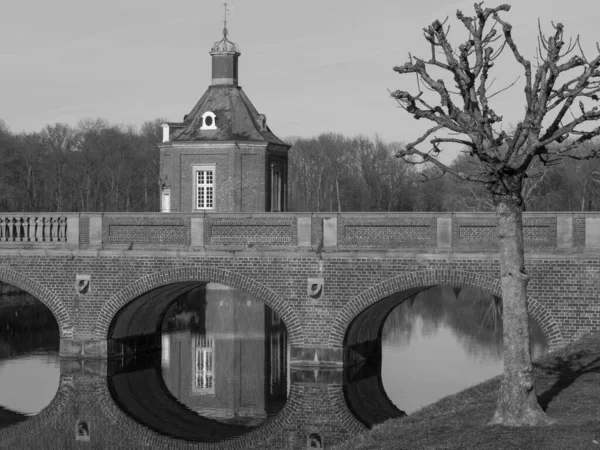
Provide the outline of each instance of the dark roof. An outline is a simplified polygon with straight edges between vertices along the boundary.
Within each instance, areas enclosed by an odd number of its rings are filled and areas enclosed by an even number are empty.
[[[185,126],[183,123],[179,122],[165,122],[165,124],[169,126],[171,128],[181,128]]]
[[[177,128],[171,132],[170,141],[261,141],[281,145],[289,146],[272,133],[268,126],[263,129],[261,125],[261,117],[240,86],[225,84],[221,85],[211,85],[188,115],[184,116],[183,128]],[[202,115],[209,110],[216,115],[216,130],[201,130],[202,122]]]

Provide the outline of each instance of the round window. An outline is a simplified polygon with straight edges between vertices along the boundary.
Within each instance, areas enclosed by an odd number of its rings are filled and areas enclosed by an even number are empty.
[[[208,115],[207,115],[204,120],[205,122],[205,126],[209,127],[213,125],[213,120],[212,116]]]

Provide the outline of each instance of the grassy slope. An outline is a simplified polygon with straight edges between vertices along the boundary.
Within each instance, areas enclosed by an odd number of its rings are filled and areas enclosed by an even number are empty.
[[[539,403],[551,417],[558,419],[557,423],[548,427],[514,428],[485,425],[494,414],[496,395],[499,385],[499,376],[452,396],[447,397],[405,418],[388,421],[363,434],[333,448],[331,450],[385,450],[450,449],[473,450],[492,449],[545,450],[600,449],[600,333],[584,337],[579,341],[536,361],[535,365],[536,387]]]

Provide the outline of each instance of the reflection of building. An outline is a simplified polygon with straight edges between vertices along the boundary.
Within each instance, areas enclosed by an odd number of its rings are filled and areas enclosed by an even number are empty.
[[[287,397],[288,386],[287,381],[287,330],[277,314],[272,310],[266,308],[267,311],[265,324],[266,336],[266,350],[267,378],[266,382],[267,390],[267,415],[276,413],[283,407]]]
[[[164,334],[162,359],[164,380],[171,393],[183,403],[203,416],[226,422],[247,425],[256,425],[269,415],[278,412],[285,402],[287,393],[286,360],[287,339],[285,326],[275,314],[261,302],[242,292],[222,286],[210,284],[205,291],[198,291],[198,301],[202,301],[201,296],[205,296],[206,307],[205,316],[205,335],[187,331]]]
[[[192,382],[192,392],[195,394],[215,394],[214,383],[214,374],[213,370],[214,364],[214,339],[213,335],[192,335],[193,367],[194,376]]]

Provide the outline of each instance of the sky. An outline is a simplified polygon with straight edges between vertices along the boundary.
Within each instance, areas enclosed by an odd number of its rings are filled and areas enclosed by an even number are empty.
[[[25,0],[4,2],[0,16],[0,116],[13,132],[38,131],[46,125],[59,122],[75,125],[83,118],[103,118],[114,124],[139,124],[159,118],[178,122],[190,111],[210,84],[211,66],[210,47],[222,37],[223,9],[222,0],[102,0]],[[271,130],[280,137],[311,137],[323,132],[336,132],[348,135],[378,135],[385,140],[407,142],[417,138],[431,124],[415,120],[389,97],[388,89],[418,92],[414,76],[396,74],[391,68],[406,62],[409,55],[429,57],[430,49],[422,35],[422,29],[436,19],[449,17],[450,37],[458,43],[467,38],[455,16],[457,8],[471,16],[474,1],[320,0],[285,1],[277,0],[230,0],[229,38],[240,47],[239,83],[260,113],[266,114]],[[552,31],[550,21],[563,22],[567,36],[579,34],[588,57],[596,55],[595,43],[600,37],[596,22],[600,7],[594,0],[551,2],[544,0],[519,0],[503,17],[513,24],[513,34],[525,57],[534,58],[538,17],[547,33]],[[506,125],[515,124],[523,110],[523,87],[519,82],[494,98],[493,106]],[[503,88],[517,79],[519,69],[505,53],[495,68],[495,87]],[[484,6],[498,5],[487,1]]]

